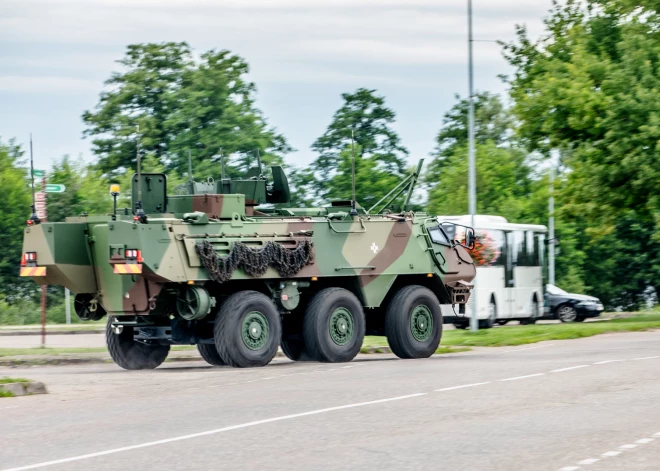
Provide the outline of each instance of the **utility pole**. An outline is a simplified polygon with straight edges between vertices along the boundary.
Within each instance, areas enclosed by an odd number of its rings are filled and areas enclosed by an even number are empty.
[[[471,226],[475,228],[476,202],[476,179],[475,144],[475,121],[474,98],[474,80],[473,57],[473,34],[472,19],[473,15],[472,8],[472,0],[468,0],[468,35],[469,57],[468,73],[469,77],[469,100],[468,123],[468,141],[469,145],[468,160],[468,190],[469,212],[471,216]],[[470,330],[474,332],[479,330],[478,321],[476,286],[477,280],[475,277],[474,284],[473,293],[471,297],[471,308]]]
[[[65,288],[65,308],[66,320],[66,324],[71,324],[71,315],[70,294],[70,290],[67,288]]]
[[[555,229],[554,206],[554,190],[555,168],[553,163],[550,168],[550,178],[549,176],[550,184],[550,193],[548,209],[549,215],[549,233],[548,256],[548,262],[549,266],[548,273],[549,284],[555,285]]]

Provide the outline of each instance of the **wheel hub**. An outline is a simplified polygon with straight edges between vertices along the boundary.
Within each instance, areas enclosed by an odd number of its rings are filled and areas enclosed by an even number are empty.
[[[424,305],[419,305],[413,309],[410,322],[411,326],[411,332],[414,338],[419,341],[426,341],[432,336],[433,330],[433,318],[432,313],[428,307]]]
[[[350,311],[343,307],[335,309],[331,315],[329,325],[330,335],[333,341],[336,345],[343,346],[349,343],[353,336],[354,330],[354,326],[353,317]]]
[[[252,350],[258,350],[262,348],[267,344],[269,337],[269,325],[267,319],[262,312],[254,311],[246,315],[242,323],[242,340],[247,347]]]

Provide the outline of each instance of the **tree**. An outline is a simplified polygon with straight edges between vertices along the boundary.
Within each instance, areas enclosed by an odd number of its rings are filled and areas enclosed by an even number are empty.
[[[466,147],[468,143],[468,120],[469,100],[456,95],[455,99],[459,101],[444,115],[442,127],[436,138],[437,144],[432,155],[433,159],[430,164],[427,173],[427,181],[436,181],[445,166],[447,159],[456,153],[457,149]],[[499,96],[488,92],[477,92],[474,98],[475,120],[475,142],[480,145],[490,141],[499,146],[503,146],[509,143],[514,131],[514,122],[510,111],[505,108]]]
[[[515,69],[514,77],[508,79],[514,104],[513,110],[520,123],[519,135],[530,148],[548,155],[558,151],[567,170],[566,184],[562,190],[565,204],[561,209],[563,215],[575,224],[585,252],[584,274],[588,289],[608,299],[609,306],[628,308],[641,305],[651,289],[660,297],[660,271],[658,230],[660,226],[660,159],[658,143],[660,136],[660,39],[660,16],[656,1],[633,2],[622,0],[569,1],[565,4],[556,3],[545,23],[547,32],[537,41],[530,40],[524,28],[519,28],[517,40],[505,46],[505,56]]]
[[[368,167],[380,170],[378,174],[391,180],[400,178],[405,173],[408,150],[402,146],[400,138],[391,126],[395,121],[396,114],[385,106],[385,98],[377,95],[375,90],[360,88],[356,92],[342,94],[343,104],[335,114],[325,133],[314,142],[311,148],[320,154],[312,165],[313,178],[310,185],[317,199],[326,200],[339,192],[345,193],[346,188],[336,189],[331,182],[337,183],[344,180],[334,178],[340,173],[345,172],[346,150],[350,148],[353,137],[355,144],[356,160],[369,159]],[[367,188],[365,190],[371,198],[380,199],[382,190]],[[376,181],[372,178],[366,181]],[[350,180],[350,171],[347,176]]]
[[[0,141],[0,191],[0,205],[3,214],[0,220],[0,244],[3,248],[3,254],[0,258],[0,295],[12,297],[18,297],[27,295],[28,291],[35,291],[36,285],[19,277],[19,270],[22,253],[23,233],[26,226],[26,222],[30,215],[31,198],[26,169],[22,160],[23,150],[11,140],[7,143]]]
[[[245,79],[250,68],[243,59],[226,51],[208,51],[195,60],[188,43],[157,43],[129,45],[125,58],[118,62],[126,69],[121,73],[115,72],[106,83],[112,89],[102,92],[96,110],[83,113],[83,120],[87,127],[83,136],[93,138],[93,152],[98,158],[98,168],[105,174],[120,175],[135,167],[138,138],[142,157],[151,154],[169,170],[174,170],[181,174],[187,172],[187,157],[189,150],[195,163],[195,173],[204,177],[220,175],[219,154],[234,155],[227,163],[228,175],[234,173],[237,166],[244,171],[251,156],[259,150],[265,164],[281,163],[283,156],[291,150],[284,137],[269,126],[254,103],[255,85]]]

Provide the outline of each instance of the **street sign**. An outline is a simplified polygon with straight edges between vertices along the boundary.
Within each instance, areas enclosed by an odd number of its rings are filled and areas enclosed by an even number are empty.
[[[33,171],[32,173],[34,177],[43,177],[45,176],[45,172],[46,171],[42,170],[33,169]]]
[[[35,208],[38,210],[46,210],[46,202],[41,202],[37,201],[36,203],[35,201]]]
[[[65,185],[61,184],[46,184],[45,187],[45,192],[48,193],[60,193],[64,192],[66,188]]]
[[[44,192],[36,192],[35,195],[35,201],[38,202],[45,202],[46,200],[46,193]]]
[[[39,219],[46,219],[46,211],[44,210],[37,210],[36,212]]]

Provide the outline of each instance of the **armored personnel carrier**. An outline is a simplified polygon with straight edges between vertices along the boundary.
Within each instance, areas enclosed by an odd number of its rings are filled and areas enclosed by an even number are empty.
[[[466,248],[474,242],[471,228],[462,229],[467,243],[454,240],[457,228],[426,214],[406,210],[422,164],[378,204],[381,209],[364,210],[353,199],[318,208],[289,208],[290,190],[282,167],[272,166],[269,179],[256,167],[243,178],[201,182],[189,181],[168,195],[166,174],[136,174],[132,181],[132,209],[114,210],[111,214],[75,216],[57,224],[31,219],[25,229],[21,275],[32,277],[36,283],[63,286],[76,293],[74,307],[82,320],[98,320],[107,315],[107,344],[113,360],[124,369],[154,369],[166,359],[171,345],[196,345],[202,357],[210,364],[249,367],[268,365],[280,346],[289,359],[328,362],[349,362],[359,353],[365,334],[386,335],[393,352],[401,358],[419,358],[432,356],[441,341],[442,323],[440,304],[466,304],[476,270]],[[405,198],[400,210],[390,210],[398,198]]]

